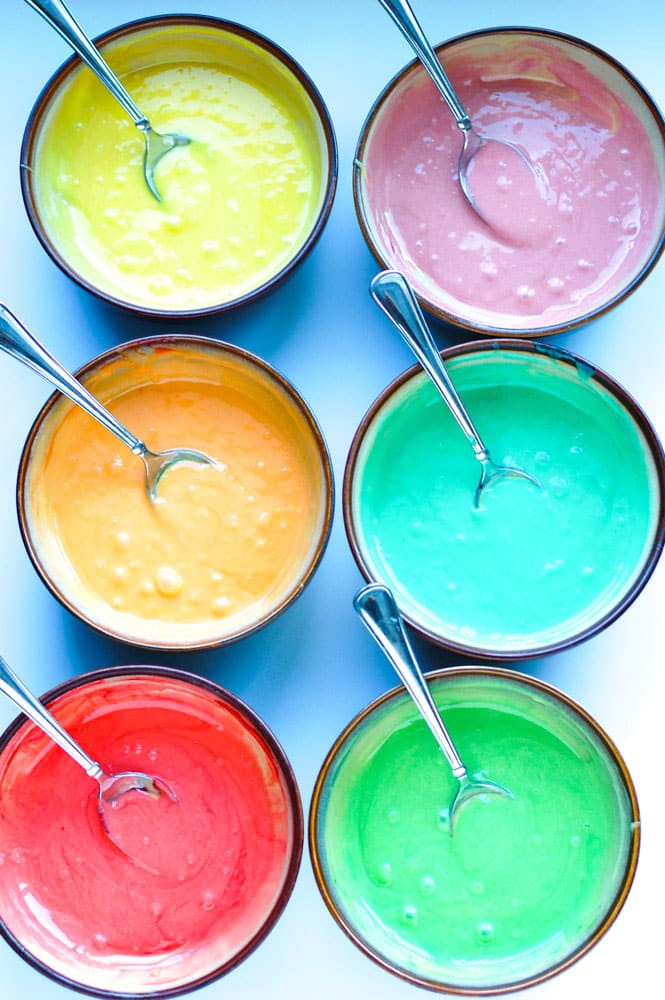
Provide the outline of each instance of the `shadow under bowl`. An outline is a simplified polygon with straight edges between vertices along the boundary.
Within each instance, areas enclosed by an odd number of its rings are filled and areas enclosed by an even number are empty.
[[[319,565],[329,539],[334,503],[334,479],[327,447],[313,413],[291,383],[263,360],[242,349],[207,338],[175,335],[134,340],[100,355],[77,373],[87,389],[155,452],[175,447],[192,447],[212,457],[214,466],[183,462],[171,467],[160,480],[156,503],[148,499],[144,463],[109,432],[59,393],[53,395],[38,414],[24,446],[18,473],[17,502],[20,530],[28,553],[43,582],[70,612],[103,634],[137,646],[176,651],[208,648],[239,639],[268,624],[299,596]]]
[[[665,247],[665,120],[637,78],[607,53],[577,38],[540,29],[510,27],[470,33],[437,46],[437,53],[478,133],[515,144],[534,168],[529,170],[521,156],[491,141],[473,159],[467,176],[482,217],[464,199],[457,173],[463,138],[451,113],[419,61],[409,64],[382,90],[364,123],[355,153],[353,183],[356,214],[365,239],[379,266],[404,271],[425,309],[447,322],[478,334],[538,337],[569,330],[591,320],[621,302],[651,271]]]
[[[344,522],[352,553],[365,579],[389,585],[406,620],[422,635],[449,650],[482,659],[511,660],[540,656],[568,648],[602,631],[626,610],[649,580],[665,543],[665,456],[654,429],[636,401],[612,377],[576,355],[542,344],[507,339],[473,342],[441,352],[457,389],[497,464],[520,467],[538,480],[539,485],[508,477],[484,489],[479,507],[473,503],[482,467],[431,381],[419,367],[407,370],[384,390],[363,418],[351,444],[343,482]]]
[[[616,747],[594,719],[564,694],[541,681],[505,669],[467,666],[428,673],[429,687],[470,775],[495,780],[512,792],[512,797],[477,796],[460,810],[451,836],[448,809],[458,783],[405,689],[394,689],[373,702],[346,727],[328,753],[316,781],[309,818],[309,845],[315,877],[324,901],[335,921],[365,955],[401,979],[432,990],[461,995],[494,995],[532,986],[562,971],[587,953],[614,923],[632,885],[639,853],[639,810],[631,777]]]
[[[304,258],[320,236],[332,206],[338,171],[336,142],[330,117],[318,90],[300,65],[270,40],[241,25],[211,17],[178,15],[149,18],[123,25],[97,38],[96,43],[156,131],[188,135],[191,144],[171,150],[157,167],[156,182],[163,201],[156,201],[143,179],[144,136],[90,70],[75,55],[56,72],[37,99],[25,129],[21,153],[21,188],[29,220],[44,249],[67,276],[105,301],[154,318],[188,318],[235,308],[276,287]]]
[[[88,753],[110,770],[142,769],[165,779],[179,800],[160,812],[159,859],[169,865],[158,876],[134,864],[105,834],[97,809],[97,785],[85,772],[21,715],[0,738],[0,783],[3,805],[0,851],[6,862],[0,867],[0,933],[25,961],[59,984],[98,997],[176,997],[223,976],[248,956],[269,933],[289,900],[301,862],[304,833],[300,795],[289,761],[265,723],[241,700],[211,681],[178,670],[145,666],[126,666],[92,671],[56,687],[43,700]]]

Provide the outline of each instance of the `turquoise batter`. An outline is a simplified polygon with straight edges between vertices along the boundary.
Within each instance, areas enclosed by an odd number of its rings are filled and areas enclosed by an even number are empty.
[[[651,548],[657,526],[659,495],[655,465],[647,442],[627,411],[588,369],[548,355],[492,348],[449,360],[450,375],[497,463],[520,466],[537,477],[543,489],[510,477],[484,491],[479,509],[472,503],[481,469],[470,447],[430,380],[423,373],[407,381],[376,415],[358,452],[352,490],[353,517],[361,550],[371,576],[390,585],[404,614],[434,635],[459,646],[491,652],[540,650],[586,631],[615,606],[634,583]]]

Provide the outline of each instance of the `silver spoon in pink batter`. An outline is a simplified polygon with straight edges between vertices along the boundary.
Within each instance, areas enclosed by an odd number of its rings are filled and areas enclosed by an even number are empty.
[[[458,177],[461,189],[469,205],[480,218],[493,229],[502,229],[501,220],[497,220],[497,212],[482,209],[474,195],[470,177],[470,170],[481,150],[489,144],[495,144],[506,150],[510,157],[517,156],[521,164],[525,164],[541,199],[546,200],[547,186],[540,164],[534,163],[522,147],[507,139],[490,136],[480,132],[474,127],[470,117],[459,98],[407,0],[379,0],[380,5],[385,9],[411,46],[425,69],[429,74],[454,117],[463,137],[463,143],[458,162]],[[505,223],[510,227],[513,221],[507,218]]]
[[[135,793],[155,799],[168,799],[173,803],[178,802],[175,793],[163,779],[140,771],[106,772],[99,763],[93,760],[36,697],[29,690],[0,656],[0,690],[39,728],[78,764],[98,785],[97,807],[105,831],[110,840],[135,863],[147,870],[154,871],[151,865],[151,850],[146,846],[145,856],[137,854],[135,837],[130,846],[123,836],[124,825],[115,826],[113,812],[125,796]]]
[[[542,484],[532,475],[519,467],[499,464],[492,459],[488,448],[481,438],[454,385],[428,328],[414,292],[404,275],[397,271],[387,271],[380,272],[370,283],[370,294],[395,326],[437,388],[472,448],[474,454],[481,466],[481,475],[474,497],[474,507],[479,508],[482,493],[488,486],[504,478],[520,479],[542,490]]]

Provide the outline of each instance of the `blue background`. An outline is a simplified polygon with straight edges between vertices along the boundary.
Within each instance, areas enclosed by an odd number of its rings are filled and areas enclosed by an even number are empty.
[[[356,141],[368,109],[389,78],[412,58],[411,51],[376,0],[228,0],[224,3],[117,0],[110,4],[78,0],[74,11],[91,35],[141,16],[186,10],[240,21],[273,39],[298,60],[321,90],[335,124],[340,153],[339,188],[331,216],[319,244],[297,272],[274,294],[231,315],[183,324],[154,324],[104,306],[69,282],[42,251],[27,221],[19,191],[19,150],[24,125],[36,96],[49,76],[70,54],[67,46],[22,0],[2,0],[0,47],[2,145],[0,149],[0,297],[68,367],[75,368],[119,342],[170,328],[222,338],[260,354],[292,380],[316,413],[331,450],[339,497],[330,544],[317,574],[299,601],[263,632],[225,649],[186,656],[149,654],[102,639],[63,610],[36,577],[19,538],[15,508],[15,480],[20,451],[32,421],[49,393],[47,384],[4,355],[0,355],[0,526],[0,651],[37,694],[82,671],[113,664],[148,662],[180,666],[211,677],[238,694],[267,721],[292,761],[307,812],[315,777],[331,742],[356,713],[395,683],[394,674],[354,616],[350,601],[361,580],[346,543],[341,514],[341,482],[347,451],[360,418],[384,386],[411,363],[410,354],[368,297],[368,283],[376,269],[356,222],[351,191],[351,167]],[[662,897],[665,886],[662,736],[664,562],[637,601],[616,624],[578,649],[517,666],[565,690],[595,716],[619,746],[634,777],[643,819],[642,853],[633,890],[614,927],[588,956],[564,974],[521,995],[578,1000],[592,996],[652,996],[662,981]],[[203,998],[288,998],[409,1000],[423,994],[377,967],[358,952],[335,925],[317,892],[306,849],[293,897],[273,932],[239,969],[196,994]],[[435,43],[464,31],[496,25],[534,25],[572,33],[605,49],[636,74],[662,108],[665,104],[665,16],[660,0],[630,2],[485,0],[460,4],[415,0],[417,15]],[[665,434],[663,375],[665,265],[662,261],[646,282],[613,313],[556,340],[616,376],[646,410],[661,437]],[[58,1000],[72,994],[35,973],[0,940],[0,997]],[[427,668],[461,661],[419,641],[417,648]],[[441,347],[457,342],[461,335],[439,324],[434,329]],[[0,729],[16,715],[11,703],[0,700]]]

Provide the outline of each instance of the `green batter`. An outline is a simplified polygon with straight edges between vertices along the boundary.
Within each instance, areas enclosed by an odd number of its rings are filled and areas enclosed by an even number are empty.
[[[489,349],[451,359],[448,370],[496,462],[520,466],[537,477],[543,489],[510,477],[484,491],[479,509],[472,503],[481,470],[469,445],[432,384],[424,374],[409,379],[376,414],[358,452],[352,487],[353,517],[359,544],[371,577],[392,587],[402,613],[435,635],[464,647],[491,651],[537,650],[585,632],[620,601],[636,580],[653,543],[657,523],[659,495],[654,461],[643,435],[628,412],[589,370],[545,354]]]
[[[387,701],[344,740],[321,786],[316,811],[315,847],[327,886],[348,927],[367,942],[372,953],[405,973],[435,983],[479,988],[526,981],[565,961],[594,934],[620,891],[637,848],[633,809],[620,770],[604,742],[580,715],[528,680],[504,672],[494,677],[463,670],[436,678],[431,689],[469,774],[480,773],[510,789],[514,798],[487,796],[471,800],[458,813],[451,837],[447,811],[456,783],[438,746],[405,692]]]

